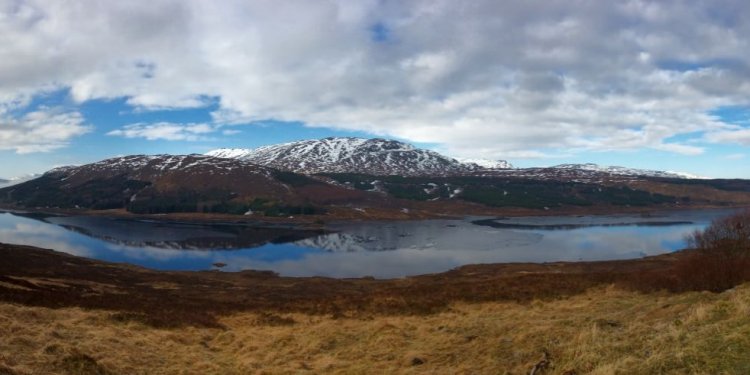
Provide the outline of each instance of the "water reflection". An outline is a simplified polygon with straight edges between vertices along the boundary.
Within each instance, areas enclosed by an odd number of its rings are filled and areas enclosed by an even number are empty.
[[[30,221],[16,222],[5,220],[8,216],[0,215],[0,241],[6,243],[22,245],[26,245],[55,250],[78,256],[87,257],[92,256],[92,252],[84,245],[67,241],[67,233],[63,230],[52,226]]]
[[[297,241],[301,239],[322,235],[326,232],[311,230],[298,230],[283,226],[269,227],[259,227],[247,225],[227,224],[199,224],[179,222],[168,222],[148,220],[132,220],[116,218],[75,216],[69,217],[58,216],[37,218],[46,222],[58,225],[75,232],[125,247],[142,247],[178,250],[237,249],[258,247],[269,243],[278,244]]]
[[[336,233],[299,232],[284,227],[260,228],[244,225],[204,225],[138,221],[92,217],[41,217],[30,218],[9,214],[0,214],[0,241],[49,248],[77,255],[118,262],[126,262],[159,269],[190,270],[210,269],[214,263],[225,263],[227,272],[248,269],[271,270],[287,276],[378,277],[392,277],[444,271],[465,264],[508,262],[533,262],[626,259],[658,254],[682,248],[684,235],[703,227],[714,218],[729,213],[715,210],[673,213],[647,218],[636,216],[518,218],[492,221],[520,225],[524,228],[499,228],[471,223],[485,218],[407,222],[386,222],[343,224],[331,227]]]
[[[474,225],[470,221],[458,220],[430,220],[426,221],[398,222],[376,222],[365,224],[346,224],[334,226],[335,233],[294,242],[301,246],[323,249],[332,252],[388,251],[411,249],[416,250],[448,251],[465,250],[480,251],[492,251],[502,248],[517,246],[529,246],[539,242],[544,237],[540,233],[501,231]]]

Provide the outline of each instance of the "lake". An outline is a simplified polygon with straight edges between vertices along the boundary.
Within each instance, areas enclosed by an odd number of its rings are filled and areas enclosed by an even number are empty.
[[[48,248],[80,256],[115,262],[124,262],[162,270],[209,270],[236,271],[244,269],[271,270],[283,276],[375,277],[387,278],[446,271],[465,264],[512,262],[588,261],[638,258],[670,252],[684,248],[686,235],[709,224],[711,220],[729,214],[732,210],[695,210],[644,215],[566,216],[503,218],[472,217],[459,220],[437,220],[390,222],[359,222],[328,225],[328,232],[295,230],[288,226],[261,227],[239,224],[200,224],[83,216],[49,216],[37,214],[0,213],[0,242]]]

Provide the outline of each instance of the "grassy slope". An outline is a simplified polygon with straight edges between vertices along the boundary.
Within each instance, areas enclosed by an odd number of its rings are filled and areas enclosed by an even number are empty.
[[[554,301],[535,301],[528,303],[497,302],[477,304],[457,303],[445,312],[424,316],[374,316],[355,319],[338,319],[321,315],[239,313],[221,318],[224,329],[202,328],[159,329],[128,320],[118,313],[74,308],[52,309],[0,303],[0,373],[20,374],[33,373],[190,373],[213,374],[272,373],[469,373],[473,374],[526,373],[540,359],[542,350],[548,349],[552,363],[549,373],[565,372],[605,374],[702,373],[750,374],[750,360],[746,355],[750,350],[750,283],[725,293],[641,294],[610,287],[597,287],[581,295]],[[414,358],[420,358],[424,363],[416,366]]]

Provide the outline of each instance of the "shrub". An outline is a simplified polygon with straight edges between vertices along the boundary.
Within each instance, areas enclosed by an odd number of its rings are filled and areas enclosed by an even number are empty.
[[[732,288],[737,285],[750,280],[750,209],[729,216],[715,220],[705,229],[701,231],[696,231],[688,237],[688,245],[695,250],[693,252],[677,263],[676,273],[682,288],[694,290],[708,290],[718,292]]]

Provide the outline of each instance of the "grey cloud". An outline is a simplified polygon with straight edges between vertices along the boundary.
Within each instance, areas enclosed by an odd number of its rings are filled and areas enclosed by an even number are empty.
[[[713,132],[706,134],[706,139],[711,142],[720,143],[730,143],[739,144],[747,146],[750,146],[750,128],[744,128],[738,127],[731,130],[724,130]]]
[[[238,123],[272,118],[408,138],[414,141],[438,143],[455,154],[501,158],[508,154],[543,155],[561,149],[627,149],[654,148],[696,154],[695,146],[666,142],[675,135],[720,129],[722,125],[705,114],[717,106],[748,104],[750,5],[742,1],[546,1],[542,2],[369,1],[206,2],[166,0],[119,2],[82,1],[67,3],[18,0],[0,5],[0,107],[23,105],[31,94],[68,86],[76,101],[127,96],[129,104],[144,108],[194,107],[206,105],[205,97],[218,98],[217,122]],[[676,69],[665,65],[665,61],[694,63],[697,69]],[[373,39],[372,26],[380,23],[387,31],[381,41]],[[472,154],[480,148],[486,155]]]

